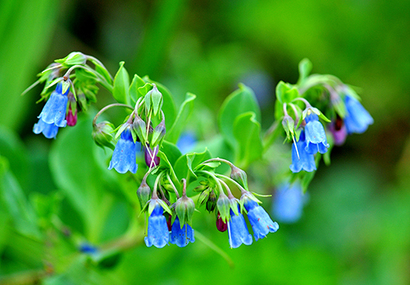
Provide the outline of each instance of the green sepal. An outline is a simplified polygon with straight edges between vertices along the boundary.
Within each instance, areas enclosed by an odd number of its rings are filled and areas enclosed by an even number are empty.
[[[129,104],[130,103],[129,94],[129,76],[127,71],[124,66],[124,61],[121,61],[123,62],[119,62],[120,66],[114,78],[113,87],[112,93],[114,98],[117,102],[125,104]]]
[[[229,220],[230,214],[230,206],[231,208],[230,200],[226,195],[221,193],[217,201],[217,208],[221,218],[224,223],[225,223]]]
[[[145,180],[143,180],[137,191],[137,196],[140,203],[142,209],[147,203],[150,199],[151,191],[150,187],[148,185]]]
[[[230,198],[229,201],[230,205],[230,209],[232,209],[232,211],[233,211],[235,215],[239,215],[241,213],[238,210],[237,204],[239,203],[238,200],[239,199],[234,198]],[[242,205],[240,205],[241,207],[242,209]]]
[[[145,121],[141,119],[138,115],[135,115],[135,117],[133,123],[133,129],[136,133],[140,140],[143,145],[145,145],[148,139],[146,129],[146,125]]]
[[[166,134],[165,121],[166,120],[162,120],[161,123],[156,126],[153,132],[150,146],[154,147],[160,144],[164,138],[165,134]]]
[[[314,113],[320,117],[318,118],[320,118],[326,122],[331,122],[320,110],[314,107],[309,107],[305,109],[302,114],[303,114],[303,119],[305,119],[307,115],[311,115],[309,114]]]
[[[86,63],[87,59],[86,55],[80,52],[71,52],[70,54],[65,57],[64,58],[55,60],[55,62],[60,63],[65,66],[79,65],[83,65]]]
[[[194,212],[195,208],[195,204],[192,199],[186,196],[181,196],[183,197],[179,198],[175,204],[175,211],[178,217],[179,217],[181,229],[185,223],[187,223],[192,226],[192,216]]]
[[[288,115],[285,115],[282,121],[282,125],[286,133],[287,139],[289,141],[291,141],[294,136],[295,127],[295,123],[293,119],[293,118]]]
[[[131,124],[127,123],[125,123],[122,125],[121,126],[116,133],[115,137],[116,141],[121,134],[127,127],[131,127]]]
[[[70,85],[71,81],[67,81],[69,80],[65,81],[62,81],[62,94],[65,94],[68,89],[69,89],[71,84]]]
[[[115,146],[111,143],[113,138],[112,134],[114,130],[114,128],[113,124],[107,121],[103,121],[103,122],[97,124],[93,126],[93,130],[92,135],[94,140],[96,144],[102,148],[107,147],[108,147],[114,150]]]
[[[145,82],[136,74],[135,74],[131,83],[129,90],[130,97],[134,104],[136,103],[138,98],[141,97],[138,91],[139,88],[145,85]]]
[[[230,177],[234,180],[236,181],[243,186],[245,190],[248,190],[247,176],[246,172],[239,168],[233,165],[231,168],[231,172]]]
[[[310,60],[306,58],[305,58],[301,60],[298,66],[299,72],[299,74],[298,85],[302,83],[309,75],[312,69],[312,64]]]
[[[155,117],[158,114],[162,107],[163,101],[163,97],[160,91],[158,90],[156,85],[154,83],[151,92],[151,98],[154,115]]]

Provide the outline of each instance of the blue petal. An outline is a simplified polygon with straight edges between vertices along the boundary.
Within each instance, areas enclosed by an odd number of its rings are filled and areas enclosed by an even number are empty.
[[[367,111],[361,104],[361,103],[354,98],[347,95],[345,97],[345,104],[347,112],[344,121],[347,130],[349,134],[354,133],[362,133],[366,131],[369,125],[373,124],[373,119]]]
[[[44,106],[42,111],[38,117],[48,124],[54,123],[57,127],[65,127],[67,123],[65,119],[66,112],[68,99],[67,95],[62,95],[55,91],[51,95],[49,99]]]
[[[297,222],[300,218],[302,214],[303,206],[306,202],[306,196],[302,192],[301,186],[299,183],[295,183],[290,186],[288,182],[280,186],[275,193],[275,197],[273,205],[273,214],[278,221],[286,223],[292,223]]]
[[[58,132],[59,127],[53,124],[49,124],[45,123],[42,119],[39,119],[38,123],[34,125],[33,130],[34,133],[37,134],[43,133],[44,136],[49,139],[54,138],[55,138]]]
[[[309,172],[316,170],[316,166],[313,154],[308,153],[306,150],[306,143],[303,139],[305,138],[304,131],[302,131],[301,136],[300,134],[299,140],[296,144],[292,144],[292,163],[290,166],[291,171],[295,173],[300,172],[302,169]],[[297,146],[297,150],[296,152],[296,148]]]
[[[131,133],[129,129],[126,129],[121,135],[121,136],[115,147],[108,169],[114,168],[117,172],[121,173],[125,173],[129,171],[135,174],[137,170],[136,157],[136,145],[133,141]]]
[[[319,121],[317,115],[313,114],[307,116],[305,120],[307,123],[305,127],[306,145],[306,151],[311,154],[314,154],[318,152],[325,153],[329,145],[327,143],[326,134],[323,125]]]
[[[154,210],[148,219],[148,230],[147,237],[143,238],[147,246],[150,247],[153,245],[158,248],[162,248],[168,243],[169,237],[169,233],[167,224],[164,216],[162,207],[159,204],[155,206]]]
[[[179,218],[177,216],[172,226],[172,228],[170,236],[170,243],[175,244],[180,247],[185,247],[189,242],[193,243],[195,240],[194,235],[194,231],[191,226],[185,223],[181,230]]]
[[[250,245],[253,241],[252,237],[249,233],[245,220],[242,214],[236,215],[234,213],[231,209],[230,212],[231,216],[228,222],[228,230],[229,240],[231,248],[235,248],[239,247],[242,243],[246,245]],[[239,210],[239,206],[238,204],[238,208]]]
[[[246,200],[244,204],[245,208],[248,213],[248,218],[253,230],[255,239],[256,240],[263,238],[270,232],[275,232],[280,228],[277,222],[273,222],[265,210],[253,200]]]

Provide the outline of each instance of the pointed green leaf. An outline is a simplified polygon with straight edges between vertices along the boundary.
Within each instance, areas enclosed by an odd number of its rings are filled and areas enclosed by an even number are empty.
[[[127,71],[124,66],[124,61],[120,62],[120,66],[114,79],[113,94],[114,99],[118,101],[117,102],[125,104],[129,104],[130,103],[129,90],[129,76]]]
[[[196,96],[190,93],[187,93],[185,99],[185,100],[181,105],[177,116],[174,122],[174,123],[169,131],[167,131],[166,138],[169,141],[175,143],[177,142],[180,135],[185,126],[188,121],[190,116],[192,113],[194,106],[194,101],[196,97]]]

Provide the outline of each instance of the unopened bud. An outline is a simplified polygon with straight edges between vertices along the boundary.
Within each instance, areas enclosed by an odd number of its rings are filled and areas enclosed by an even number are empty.
[[[206,208],[208,212],[213,212],[216,206],[217,197],[214,191],[212,190],[209,194],[208,199],[206,203]]]
[[[230,208],[231,204],[229,199],[226,195],[221,193],[218,200],[217,201],[217,209],[220,214],[221,219],[226,223],[230,215]]]
[[[146,123],[137,115],[135,115],[135,117],[133,123],[133,128],[137,134],[138,138],[144,146],[147,140],[146,125]]]
[[[183,197],[179,198],[175,204],[175,210],[181,224],[181,228],[186,223],[191,224],[192,216],[194,212],[195,208],[195,204],[192,199],[186,196],[181,196]]]
[[[147,147],[144,147],[144,153],[146,165],[151,168],[153,168],[159,165],[160,161],[160,158],[157,156],[159,148],[157,145],[154,149],[151,149],[147,144]]]
[[[232,164],[231,170],[231,174],[230,176],[231,178],[239,183],[247,190],[248,186],[247,181],[247,176],[246,172],[237,167],[233,165]]]
[[[142,209],[150,199],[151,190],[145,180],[143,180],[140,186],[137,191],[137,195],[141,206]]]
[[[165,122],[164,117],[160,124],[158,124],[154,130],[153,129],[152,141],[151,145],[154,146],[159,145],[166,133],[166,131]]]
[[[113,137],[112,134],[113,130],[113,126],[110,122],[104,121],[93,126],[93,131],[92,135],[94,140],[97,145],[103,148],[106,147],[113,149],[115,148],[113,144],[111,142]]]
[[[217,229],[221,232],[225,232],[227,229],[227,223],[223,221],[219,212],[218,212],[217,216],[216,225]]]
[[[68,106],[66,115],[67,125],[70,126],[75,126],[77,122],[77,103],[73,94],[74,93],[69,92],[67,96],[68,98]]]

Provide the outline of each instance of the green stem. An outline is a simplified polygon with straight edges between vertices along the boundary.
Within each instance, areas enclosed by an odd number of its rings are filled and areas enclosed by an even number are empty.
[[[230,181],[233,183],[241,190],[241,194],[243,194],[247,192],[249,192],[243,188],[238,182],[231,178],[227,176],[221,174],[215,173],[215,176],[218,177],[229,180]]]
[[[109,109],[113,107],[124,107],[128,108],[132,110],[134,110],[134,108],[130,106],[125,104],[115,103],[106,106],[99,111],[96,115],[93,120],[93,126],[95,126],[98,118],[102,113]]]

